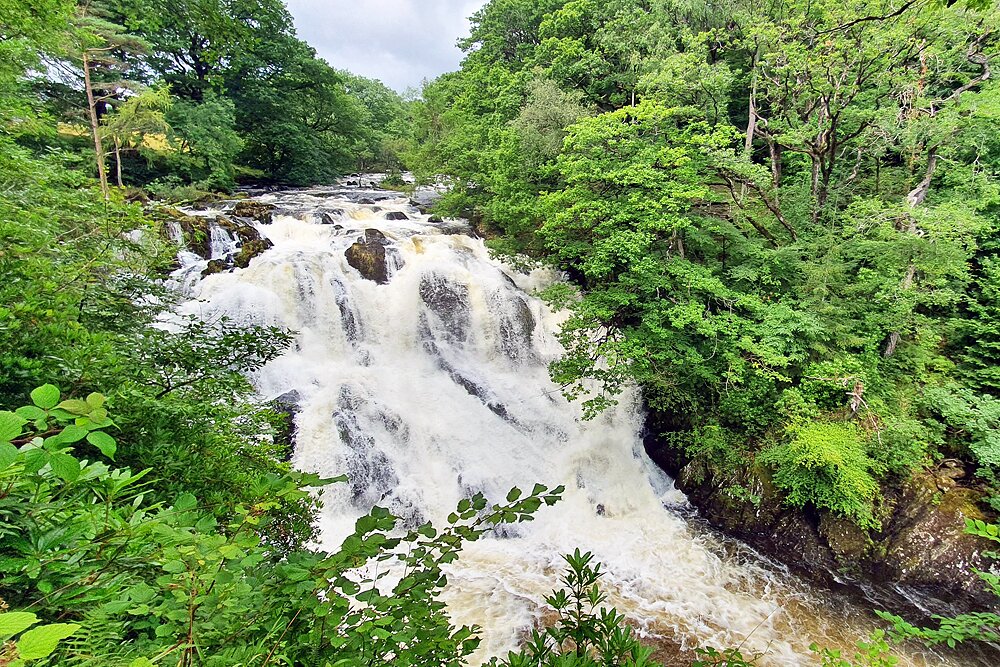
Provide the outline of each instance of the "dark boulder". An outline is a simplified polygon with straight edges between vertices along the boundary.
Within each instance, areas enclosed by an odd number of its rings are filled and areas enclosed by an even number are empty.
[[[444,222],[443,218],[439,215],[434,214],[436,215],[432,215],[428,218],[428,222],[433,223],[442,223]]]
[[[271,403],[271,408],[278,416],[278,422],[275,426],[274,442],[280,449],[280,459],[285,462],[289,461],[294,451],[295,439],[297,432],[295,420],[301,409],[301,397],[298,391],[292,390],[275,398]]]
[[[270,204],[253,200],[239,201],[232,210],[232,214],[236,216],[255,219],[262,224],[271,224],[273,221],[273,217],[275,206]]]
[[[397,211],[391,211],[384,214],[384,219],[389,220],[409,220],[409,217],[405,213]]]
[[[446,339],[452,341],[463,341],[467,339],[471,322],[470,309],[468,300],[469,290],[466,285],[450,281],[446,277],[436,274],[422,276],[419,286],[419,293],[422,300],[442,324],[443,334]]]
[[[322,224],[335,225],[345,213],[343,209],[327,209],[320,212],[320,223]]]
[[[224,272],[230,269],[232,266],[231,262],[226,259],[213,259],[208,262],[206,268],[201,272],[202,277]]]
[[[179,223],[183,237],[183,244],[187,249],[205,259],[211,259],[211,234],[208,218],[188,216],[181,214],[181,218],[173,218]]]
[[[882,530],[865,531],[852,522],[825,509],[789,507],[773,483],[769,468],[752,463],[723,469],[702,460],[693,460],[657,434],[670,419],[652,412],[647,422],[646,451],[655,462],[675,479],[676,486],[710,524],[782,562],[804,576],[830,586],[848,585],[890,609],[922,613],[906,595],[914,595],[925,612],[948,615],[971,609],[982,610],[997,607],[996,598],[986,591],[974,569],[983,567],[984,541],[964,533],[965,518],[987,520],[979,506],[983,491],[959,485],[948,471],[927,470],[883,490]],[[732,488],[743,488],[744,493],[731,493]]]
[[[356,242],[344,252],[349,265],[356,269],[363,277],[379,284],[385,284],[389,282],[385,247],[390,241],[379,231],[375,229],[366,229],[364,238]]]

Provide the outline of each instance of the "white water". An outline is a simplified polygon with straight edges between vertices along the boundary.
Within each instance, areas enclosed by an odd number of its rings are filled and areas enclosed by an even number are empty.
[[[325,490],[321,518],[322,546],[335,550],[359,517],[377,503],[414,524],[429,519],[440,523],[462,498],[479,491],[500,501],[511,486],[566,485],[563,501],[501,537],[469,545],[449,574],[448,604],[457,623],[476,623],[484,627],[480,659],[514,648],[519,637],[546,616],[542,599],[555,585],[563,566],[560,555],[576,548],[593,551],[607,571],[603,584],[638,629],[667,655],[699,645],[737,646],[766,653],[762,665],[815,664],[808,643],[849,648],[872,628],[865,612],[855,610],[684,519],[685,499],[645,455],[639,437],[642,416],[634,395],[622,395],[620,405],[593,422],[583,422],[578,405],[566,401],[547,377],[546,364],[561,352],[553,336],[561,319],[530,294],[555,278],[545,272],[519,275],[490,259],[480,239],[445,233],[456,225],[431,223],[400,199],[377,202],[382,211],[318,190],[261,197],[279,205],[273,224],[256,228],[275,245],[243,270],[199,278],[204,262],[187,253],[176,279],[196,298],[184,308],[207,318],[223,315],[248,324],[279,325],[298,331],[295,347],[254,377],[262,396],[272,398],[295,389],[301,397],[294,464],[327,475],[348,474],[351,481]],[[344,251],[368,228],[380,229],[391,243],[387,253],[394,267],[388,285],[366,280],[346,262]],[[901,664],[942,664],[939,658],[912,655]],[[231,240],[213,238],[213,250],[231,252]],[[411,220],[384,220],[386,211],[404,211]],[[339,226],[321,224],[323,208]]]

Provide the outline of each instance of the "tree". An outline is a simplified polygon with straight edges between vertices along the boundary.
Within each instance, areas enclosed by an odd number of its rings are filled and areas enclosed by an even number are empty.
[[[122,165],[122,149],[137,149],[142,143],[146,135],[155,134],[166,135],[170,130],[163,113],[170,108],[172,101],[167,87],[157,89],[147,89],[130,96],[123,103],[116,106],[114,112],[103,117],[103,134],[112,142],[114,149],[117,185],[123,188]]]

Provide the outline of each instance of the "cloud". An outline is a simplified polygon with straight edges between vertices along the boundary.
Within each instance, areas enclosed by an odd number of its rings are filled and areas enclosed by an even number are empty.
[[[385,84],[401,92],[409,86],[418,87],[421,81],[458,68],[463,53],[454,45],[460,37],[468,36],[469,28],[467,18],[484,4],[486,0],[288,0],[288,7],[294,18],[298,36],[314,47],[320,56],[339,69],[346,69],[357,74],[382,80]]]

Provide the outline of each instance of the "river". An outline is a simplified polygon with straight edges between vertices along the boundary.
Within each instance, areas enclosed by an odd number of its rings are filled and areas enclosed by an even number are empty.
[[[243,269],[201,277],[206,260],[184,251],[174,280],[191,298],[182,309],[208,319],[224,315],[247,324],[283,326],[298,332],[294,346],[252,378],[264,399],[291,395],[297,404],[295,466],[327,475],[348,474],[350,481],[322,491],[321,547],[335,550],[360,516],[379,503],[413,525],[426,519],[441,522],[462,498],[480,491],[499,501],[511,486],[566,485],[564,499],[554,507],[540,510],[535,521],[468,546],[450,570],[446,600],[456,623],[476,623],[483,627],[483,643],[473,663],[513,648],[527,630],[548,618],[542,598],[556,585],[564,554],[576,548],[592,551],[605,568],[604,584],[613,602],[668,664],[685,664],[694,645],[742,646],[745,653],[762,652],[761,665],[819,664],[808,644],[851,649],[876,626],[870,610],[806,583],[748,549],[701,526],[670,479],[647,458],[640,439],[643,415],[635,392],[621,396],[618,405],[593,421],[583,421],[579,404],[567,401],[548,377],[546,365],[561,353],[555,335],[561,319],[533,294],[558,277],[544,269],[522,274],[495,260],[461,221],[433,222],[399,194],[353,186],[261,194],[257,199],[276,206],[273,222],[255,226],[274,245]],[[371,228],[382,232],[387,276],[385,285],[365,278],[345,260],[345,251]],[[219,259],[238,245],[224,229],[212,224],[212,254]],[[944,658],[916,650],[903,656],[902,665],[948,665]],[[192,212],[211,217],[218,211]]]

